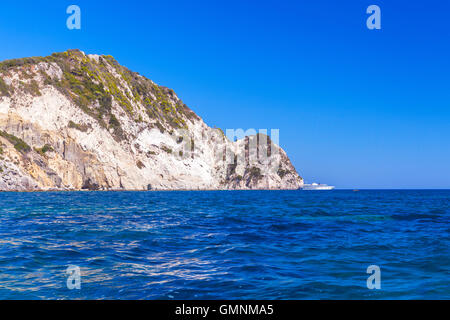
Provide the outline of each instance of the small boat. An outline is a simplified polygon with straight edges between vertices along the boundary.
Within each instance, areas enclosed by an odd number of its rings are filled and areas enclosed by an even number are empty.
[[[300,189],[305,190],[332,190],[336,188],[334,186],[330,186],[326,184],[323,184],[314,183],[310,184],[304,184],[302,188]]]

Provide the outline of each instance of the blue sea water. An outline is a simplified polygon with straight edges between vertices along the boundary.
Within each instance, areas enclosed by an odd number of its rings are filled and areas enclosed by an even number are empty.
[[[251,191],[207,192],[120,192],[0,193],[0,299],[450,299],[450,191],[363,191],[358,192],[348,191]],[[81,274],[81,290],[68,290],[66,269],[70,265],[80,266]],[[369,265],[378,265],[381,270],[381,290],[369,290],[366,285]]]

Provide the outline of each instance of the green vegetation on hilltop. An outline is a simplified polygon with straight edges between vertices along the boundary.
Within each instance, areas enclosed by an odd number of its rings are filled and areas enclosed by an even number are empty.
[[[35,96],[41,95],[40,89],[34,78],[34,65],[41,63],[53,63],[58,65],[62,71],[62,78],[51,77],[43,71],[39,71],[44,78],[44,85],[53,86],[69,98],[85,112],[98,121],[100,125],[108,129],[112,129],[114,136],[120,140],[125,138],[120,122],[112,113],[113,100],[120,105],[124,111],[138,122],[144,122],[140,114],[136,116],[137,110],[142,105],[155,127],[159,128],[161,132],[168,131],[177,128],[187,128],[185,119],[194,120],[199,118],[184,103],[177,98],[173,90],[165,87],[159,86],[148,79],[122,66],[111,56],[101,56],[92,59],[79,50],[69,50],[62,53],[55,53],[47,57],[37,57],[9,60],[0,63],[0,73],[8,73],[13,69],[19,69],[25,81],[21,82],[20,89]],[[5,96],[10,94],[10,89],[0,77],[0,94]],[[72,124],[75,128],[80,129],[76,125]]]
[[[52,62],[52,58],[51,56],[49,57],[33,57],[17,59],[8,60],[1,62],[0,63],[0,71],[7,71],[12,68],[20,67],[37,64],[41,62]]]

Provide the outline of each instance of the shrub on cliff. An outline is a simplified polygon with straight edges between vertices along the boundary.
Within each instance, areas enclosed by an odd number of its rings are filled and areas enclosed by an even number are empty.
[[[31,147],[25,142],[21,139],[4,131],[1,131],[0,129],[0,136],[6,139],[12,144],[13,144],[15,149],[20,152],[22,153],[26,153],[30,151],[31,151]]]
[[[9,88],[8,86],[0,76],[0,96],[7,96],[11,95],[9,93]]]

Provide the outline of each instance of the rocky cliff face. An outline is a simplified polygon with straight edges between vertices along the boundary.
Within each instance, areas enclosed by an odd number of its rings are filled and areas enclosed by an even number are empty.
[[[259,189],[298,189],[303,183],[283,150],[262,133],[233,142],[226,138],[221,130],[210,128],[176,96],[173,90],[160,86],[120,65],[110,56],[86,55],[76,49],[46,57],[30,58],[6,61],[0,64],[0,191],[67,190],[138,190]]]

